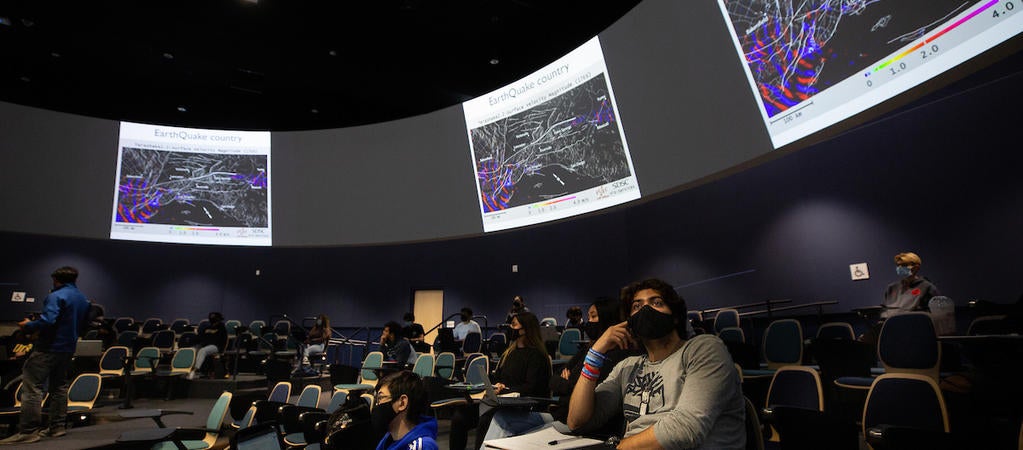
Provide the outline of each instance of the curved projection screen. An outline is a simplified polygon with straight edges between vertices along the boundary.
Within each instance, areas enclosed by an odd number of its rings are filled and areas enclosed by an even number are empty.
[[[489,232],[548,221],[597,210],[640,198],[640,193],[599,41],[596,37],[574,51],[515,83],[463,104],[484,229]]]
[[[1023,16],[1015,14],[1015,3],[1011,1],[915,0],[842,2],[822,1],[817,2],[764,0],[744,1],[719,0],[740,57],[775,147],[781,147],[854,115],[915,86],[961,63],[1018,33],[1023,27]]]
[[[115,239],[183,243],[253,245],[271,245],[270,158],[270,133],[195,129],[121,122],[110,238]]]
[[[118,122],[0,103],[0,166],[6,170],[0,180],[0,230],[34,234],[233,245],[320,246],[411,242],[471,236],[585,213],[638,199],[679,189],[764,160],[783,143],[786,152],[817,136],[831,135],[947,83],[989,62],[986,55],[934,76],[1023,32],[1022,3],[1007,0],[807,2],[645,0],[596,38],[513,84],[465,103],[420,116],[359,127],[308,131],[252,133],[125,124],[120,142]],[[1022,36],[995,51],[1021,48]],[[932,77],[921,88],[897,94]]]

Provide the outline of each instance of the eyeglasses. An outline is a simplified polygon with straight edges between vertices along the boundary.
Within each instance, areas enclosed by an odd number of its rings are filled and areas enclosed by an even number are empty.
[[[379,392],[375,394],[374,399],[374,404],[379,404],[387,401],[392,399],[393,398],[389,395],[383,395]]]

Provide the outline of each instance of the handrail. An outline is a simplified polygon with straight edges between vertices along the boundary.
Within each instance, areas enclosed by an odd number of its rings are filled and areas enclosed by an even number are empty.
[[[769,300],[771,299],[765,301],[734,306],[726,306],[714,308],[701,309],[693,310],[704,314],[716,312],[722,309],[740,309],[761,306],[767,306],[770,310],[770,305],[774,304],[791,303],[792,299],[779,299]]]
[[[840,303],[836,300],[829,301],[823,301],[798,305],[794,305],[777,308],[746,312],[738,314],[742,317],[767,313],[772,313],[811,307],[816,307],[817,309],[818,315],[823,315],[823,306],[834,305]]]

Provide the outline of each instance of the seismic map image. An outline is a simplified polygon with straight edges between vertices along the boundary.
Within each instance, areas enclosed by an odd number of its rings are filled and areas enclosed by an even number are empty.
[[[117,196],[115,221],[121,223],[150,223],[168,225],[238,227],[268,227],[268,191],[267,156],[169,151],[123,147]]]
[[[877,61],[924,36],[975,5],[987,2],[956,0],[721,0],[726,11],[768,117],[777,115],[846,79],[863,71]]]
[[[526,110],[470,130],[483,212],[488,213],[549,200],[604,185],[632,176],[630,164],[604,74],[601,73],[559,95]]]

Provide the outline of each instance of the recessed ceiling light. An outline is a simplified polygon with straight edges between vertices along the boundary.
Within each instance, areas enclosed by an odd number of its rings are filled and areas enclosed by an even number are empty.
[[[163,58],[168,60],[172,60],[175,58],[174,55],[168,52],[164,52],[162,55]]]
[[[320,111],[316,108],[313,108],[309,111],[313,114],[318,114],[319,112]]]
[[[497,58],[493,58],[488,62],[492,65],[496,65],[500,63],[500,60]]]
[[[19,79],[23,82],[31,82],[31,78],[27,76],[21,76]]]
[[[180,112],[187,112],[187,108],[184,106],[179,106],[175,109]]]
[[[331,56],[337,56],[337,52],[334,50],[329,50],[328,53]]]
[[[60,58],[62,55],[60,53],[56,52],[51,52],[51,54],[50,55],[55,58]]]

